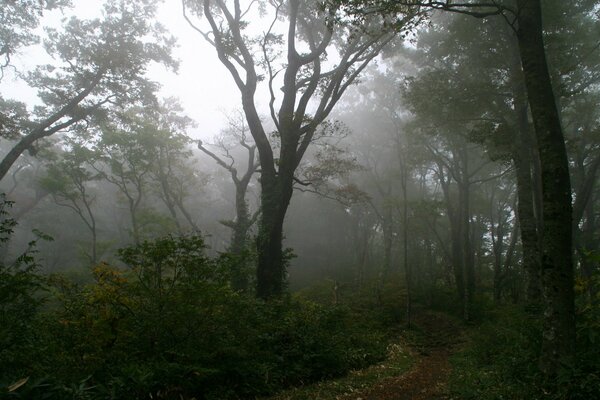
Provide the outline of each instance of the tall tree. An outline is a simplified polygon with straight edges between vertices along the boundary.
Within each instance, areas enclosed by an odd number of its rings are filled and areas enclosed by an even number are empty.
[[[185,131],[194,124],[190,118],[182,114],[183,108],[174,98],[169,98],[162,101],[155,107],[146,107],[139,111],[135,118],[141,123],[141,130],[135,133],[145,135],[148,139],[143,142],[147,155],[152,166],[150,170],[150,176],[157,186],[155,190],[167,209],[179,232],[183,234],[183,228],[178,217],[180,213],[191,229],[200,231],[186,204],[186,199],[190,193],[189,188],[199,185],[198,179],[194,172],[194,166],[191,161],[192,152],[189,146],[191,140]]]
[[[102,135],[96,146],[96,151],[99,153],[104,166],[95,166],[99,174],[109,182],[116,186],[120,193],[124,196],[130,220],[131,234],[134,244],[141,243],[142,234],[140,226],[140,213],[143,201],[148,192],[148,185],[149,177],[153,168],[152,159],[148,151],[147,141],[150,139],[144,135],[144,126],[143,121],[135,119],[136,111],[131,109],[128,115],[124,114],[121,119],[120,124],[116,125],[114,120],[111,125],[103,127]]]
[[[250,38],[249,19],[258,17],[259,11],[252,7],[265,3],[252,3],[243,7],[239,1],[183,0],[184,11],[204,17],[208,24],[206,30],[188,18],[193,27],[216,49],[219,59],[231,75],[241,94],[242,105],[250,132],[256,144],[260,162],[261,210],[257,242],[258,261],[257,272],[257,296],[267,299],[281,294],[284,286],[285,262],[282,246],[284,220],[293,191],[294,174],[312,140],[317,127],[324,121],[347,88],[354,82],[359,74],[395,35],[391,30],[381,29],[392,22],[401,27],[409,20],[392,21],[378,15],[365,18],[358,26],[342,16],[340,6],[310,1],[292,0],[267,3],[271,8],[267,15],[272,19],[266,32],[258,38]],[[280,144],[276,157],[271,141],[257,110],[256,95],[258,82],[267,79],[270,96],[269,110]],[[277,110],[276,105],[279,92],[275,87],[280,87],[282,96]],[[263,67],[266,77],[258,71]]]
[[[419,10],[439,10],[464,14],[479,18],[501,16],[511,27],[516,35],[527,94],[527,99],[532,116],[541,169],[542,203],[541,262],[544,326],[540,366],[547,375],[555,375],[563,365],[570,365],[574,359],[575,341],[574,280],[572,246],[572,212],[569,167],[564,135],[547,61],[543,32],[541,0],[518,0],[514,2],[464,2],[456,3],[449,0],[438,1],[392,0],[388,2],[375,2],[375,10],[411,6]],[[364,12],[367,2],[359,2],[360,11]]]
[[[94,152],[83,143],[71,140],[68,144],[70,149],[59,156],[59,159],[48,165],[46,175],[40,181],[41,186],[51,194],[57,204],[71,209],[83,222],[90,232],[91,238],[91,251],[89,255],[89,261],[93,266],[98,260],[97,242],[98,244],[97,219],[94,209],[95,196],[92,192],[90,182],[100,179],[98,175],[88,164],[94,162],[95,157]]]

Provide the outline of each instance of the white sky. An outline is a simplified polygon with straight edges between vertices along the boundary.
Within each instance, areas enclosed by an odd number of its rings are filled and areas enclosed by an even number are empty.
[[[218,134],[219,129],[225,125],[225,118],[224,114],[240,106],[240,95],[230,75],[218,59],[216,52],[200,35],[190,27],[183,17],[181,2],[177,0],[166,0],[158,12],[158,18],[177,39],[179,47],[173,50],[173,55],[180,60],[179,74],[165,73],[164,67],[153,68],[151,77],[163,85],[162,96],[173,96],[179,98],[186,111],[187,115],[198,123],[198,127],[189,132],[191,136],[209,139]]]

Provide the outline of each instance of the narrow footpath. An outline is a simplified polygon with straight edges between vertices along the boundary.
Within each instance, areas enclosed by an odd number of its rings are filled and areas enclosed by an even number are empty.
[[[447,384],[451,369],[449,358],[457,349],[462,340],[462,330],[459,324],[444,314],[428,311],[419,311],[414,319],[414,325],[419,332],[413,348],[417,360],[414,366],[408,371],[398,376],[384,379],[368,389],[341,398],[345,400],[433,400],[450,399],[447,393]]]

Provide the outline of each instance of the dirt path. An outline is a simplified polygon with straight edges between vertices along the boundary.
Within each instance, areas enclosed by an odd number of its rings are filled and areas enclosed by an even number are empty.
[[[462,342],[460,325],[444,314],[425,311],[421,311],[415,318],[414,324],[420,331],[415,348],[416,356],[418,360],[411,370],[397,377],[385,379],[375,386],[359,393],[354,393],[350,396],[342,397],[346,400],[427,400],[449,399],[446,393],[446,385],[451,369],[448,357],[455,352],[458,344]]]

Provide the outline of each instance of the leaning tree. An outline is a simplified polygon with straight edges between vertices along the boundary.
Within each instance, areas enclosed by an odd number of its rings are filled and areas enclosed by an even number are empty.
[[[24,76],[26,83],[37,91],[41,104],[31,112],[22,103],[0,99],[0,135],[17,141],[0,162],[0,180],[5,177],[11,167],[25,151],[34,152],[36,144],[42,139],[60,132],[88,125],[93,119],[106,116],[110,109],[118,109],[119,105],[146,102],[153,99],[157,84],[148,80],[147,75],[148,66],[152,61],[176,68],[176,63],[170,55],[174,40],[165,34],[161,26],[153,22],[157,3],[152,0],[134,0],[126,2],[108,0],[104,5],[102,17],[86,20],[74,16],[64,20],[61,29],[48,29],[44,44],[45,50],[55,61],[51,64],[41,65]],[[3,9],[1,22],[6,22]]]

